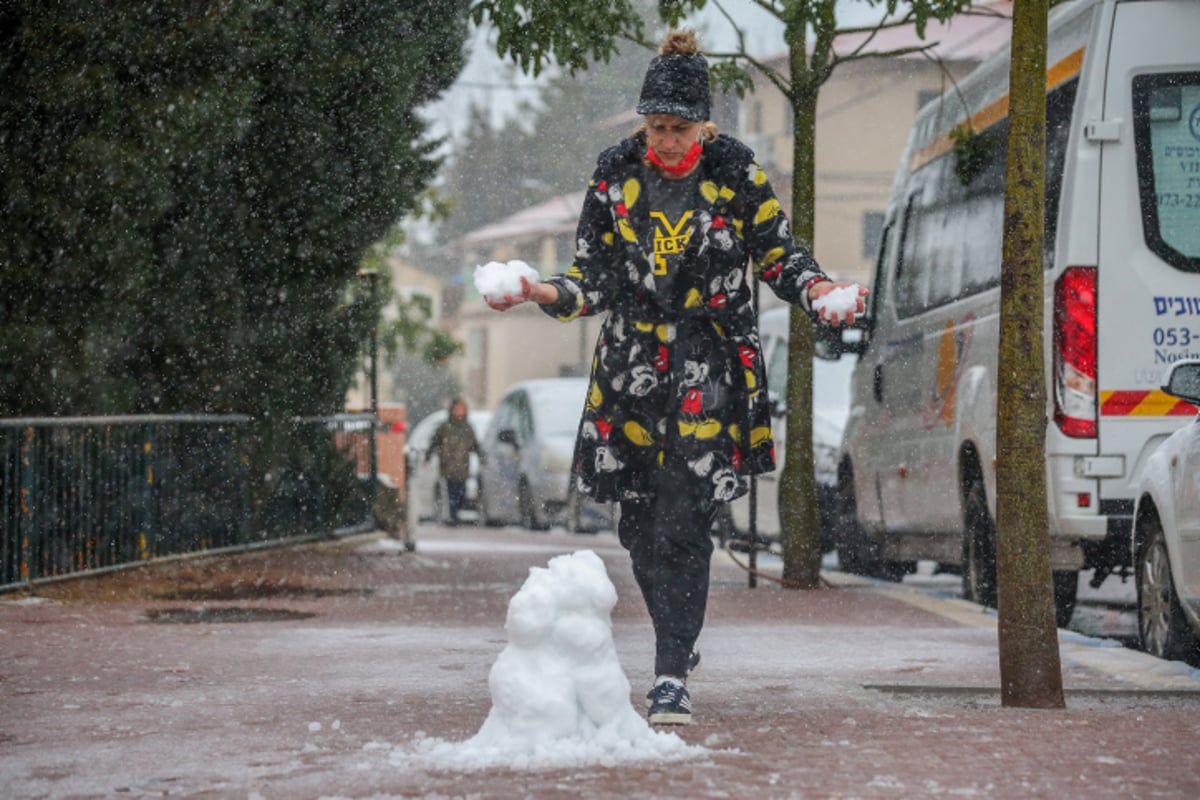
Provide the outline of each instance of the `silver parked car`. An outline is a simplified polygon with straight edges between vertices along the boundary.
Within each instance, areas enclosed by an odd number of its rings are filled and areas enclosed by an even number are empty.
[[[574,531],[587,532],[612,526],[609,506],[596,503],[576,492],[570,479],[575,440],[589,383],[587,378],[552,378],[520,382],[507,389],[498,404],[482,442],[485,458],[480,477],[480,512],[485,523],[491,525],[518,524],[531,529],[544,529],[557,522]]]
[[[1200,415],[1190,423],[1169,436],[1151,453],[1138,477],[1132,554],[1135,567],[1140,645],[1146,651],[1161,658],[1193,660],[1200,655]],[[1200,403],[1200,359],[1176,362],[1169,372],[1163,392],[1182,401],[1170,412],[1196,414]]]
[[[445,486],[440,477],[438,457],[435,453],[428,463],[424,460],[433,436],[439,425],[446,420],[448,413],[444,408],[426,416],[410,431],[405,447],[406,460],[409,471],[408,493],[416,505],[417,520],[448,521],[448,511]],[[470,456],[470,471],[466,486],[465,511],[478,511],[478,483],[479,459],[473,452]],[[469,411],[468,420],[482,448],[483,438],[492,417],[491,411]]]

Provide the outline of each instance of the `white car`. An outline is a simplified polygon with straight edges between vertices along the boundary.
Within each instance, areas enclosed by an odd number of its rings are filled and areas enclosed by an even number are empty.
[[[1166,659],[1187,659],[1200,655],[1200,483],[1200,416],[1168,437],[1152,452],[1138,478],[1132,553],[1136,579],[1140,646],[1147,652]],[[1162,391],[1179,400],[1171,412],[1197,414],[1200,403],[1200,359],[1174,363]]]
[[[417,519],[447,521],[449,516],[446,501],[446,488],[440,476],[438,458],[435,453],[427,463],[425,458],[435,431],[447,417],[447,411],[443,409],[428,414],[413,428],[408,437],[405,450],[409,474],[408,492],[416,506]],[[465,511],[478,511],[478,483],[479,459],[473,452],[470,456],[469,476],[466,485]],[[468,415],[468,421],[481,445],[492,416],[491,411],[470,411]]]
[[[590,532],[613,525],[610,504],[598,504],[574,491],[571,472],[575,441],[589,383],[588,378],[548,378],[520,382],[507,389],[498,404],[489,428],[482,441],[486,461],[481,471],[480,514],[487,525],[518,524],[530,529],[544,529],[557,522],[576,532]]]

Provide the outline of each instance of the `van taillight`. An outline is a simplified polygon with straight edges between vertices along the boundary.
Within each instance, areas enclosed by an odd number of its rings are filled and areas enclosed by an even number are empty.
[[[1055,422],[1066,435],[1077,438],[1093,438],[1097,437],[1096,366],[1097,313],[1096,304],[1096,270],[1092,267],[1069,267],[1055,284],[1054,305],[1054,324],[1053,381]]]

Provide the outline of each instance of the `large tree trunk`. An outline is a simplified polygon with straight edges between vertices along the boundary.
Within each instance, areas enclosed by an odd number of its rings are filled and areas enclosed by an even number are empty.
[[[996,534],[1001,694],[1002,705],[1038,708],[1064,708],[1060,659],[1056,632],[1045,475],[1046,394],[1043,351],[1043,288],[1045,89],[1047,22],[1047,0],[1017,0],[1014,4],[1003,255],[1001,283],[1001,320],[998,391]]]

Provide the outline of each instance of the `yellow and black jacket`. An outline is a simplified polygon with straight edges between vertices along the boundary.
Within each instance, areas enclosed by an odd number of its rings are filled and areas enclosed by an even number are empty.
[[[714,501],[728,501],[747,491],[749,475],[773,470],[775,462],[764,367],[746,267],[750,262],[757,276],[784,300],[811,312],[806,290],[825,276],[807,250],[793,243],[787,217],[751,150],[724,134],[707,143],[693,180],[678,183],[693,193],[690,212],[675,216],[670,232],[671,280],[662,280],[663,264],[650,244],[664,217],[647,198],[646,183],[655,177],[643,160],[647,145],[640,133],[601,153],[580,215],[573,266],[548,280],[559,289],[560,302],[542,308],[563,322],[585,315],[608,313],[594,352],[589,391],[576,444],[574,471],[579,490],[604,502],[642,497],[653,488],[654,471],[669,457],[683,460],[698,480],[709,484]]]

